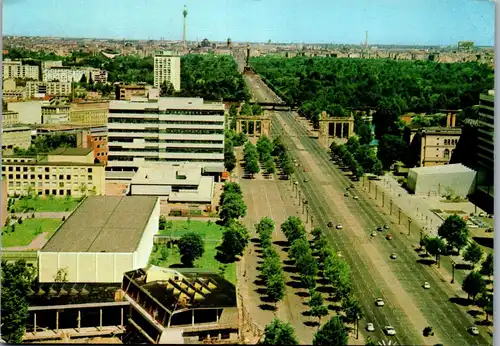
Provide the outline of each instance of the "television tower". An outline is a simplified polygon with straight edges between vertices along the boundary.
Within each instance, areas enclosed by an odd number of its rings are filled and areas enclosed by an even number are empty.
[[[368,48],[368,31],[366,31],[365,34],[365,49],[367,52]]]
[[[186,18],[188,13],[187,11],[186,4],[184,7],[183,14],[184,20],[183,37],[183,41],[184,51],[187,51],[187,44],[186,40],[187,26]]]

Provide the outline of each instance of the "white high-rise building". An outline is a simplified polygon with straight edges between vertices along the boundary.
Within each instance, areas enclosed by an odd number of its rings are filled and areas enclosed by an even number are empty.
[[[154,84],[155,88],[159,88],[163,82],[170,82],[173,86],[176,91],[180,91],[180,73],[181,69],[180,62],[180,57],[169,54],[160,54],[154,56]]]
[[[39,80],[39,67],[30,65],[23,65],[21,61],[14,61],[7,59],[2,62],[2,76],[3,80],[8,79],[16,79],[14,78]]]
[[[221,174],[224,170],[224,103],[206,103],[200,98],[179,98],[169,97],[153,99],[149,98],[135,97],[128,101],[111,101],[109,105],[108,124],[108,177],[118,179],[131,179],[134,173],[138,168],[161,164],[170,166],[174,164],[192,165],[203,168],[204,173],[216,176]]]

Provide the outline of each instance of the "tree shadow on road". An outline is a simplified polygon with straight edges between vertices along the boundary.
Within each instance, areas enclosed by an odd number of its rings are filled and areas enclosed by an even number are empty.
[[[471,309],[472,310],[468,310],[467,313],[473,317],[476,318],[479,316],[483,315],[483,312],[479,310]]]
[[[294,275],[289,277],[291,278],[289,279],[296,281],[300,281],[300,279],[301,281],[300,276]]]
[[[304,316],[308,317],[311,316],[311,311],[309,310],[305,311],[304,310],[301,314]]]
[[[339,312],[341,309],[341,307],[337,305],[329,304],[327,307],[328,309],[332,311]]]
[[[261,304],[258,306],[261,310],[268,311],[275,311],[277,310],[273,305],[269,304]]]
[[[419,257],[424,258],[429,258],[430,256],[430,254],[426,253],[421,253],[420,252]]]
[[[307,292],[306,292],[301,291],[297,292],[294,294],[300,297],[306,298],[310,296],[311,295]]]
[[[263,252],[263,250],[261,249],[255,249],[254,252],[258,254],[262,254]],[[260,258],[263,256],[258,256]]]
[[[417,263],[425,265],[430,266],[433,264],[435,264],[435,260],[431,259],[420,259],[416,261],[418,262]]]
[[[455,265],[455,269],[458,270],[469,270],[471,269],[471,265],[467,263],[458,263]]]
[[[267,293],[267,289],[265,288],[258,288],[254,290],[257,294],[262,295],[266,295]]]
[[[292,266],[296,263],[292,260],[288,259],[289,260],[284,260],[283,263],[288,266]]]
[[[290,245],[288,241],[273,241],[273,244],[281,247],[289,247]]]
[[[317,280],[317,284],[320,285],[326,285],[330,284],[330,280],[329,280],[325,278],[320,278],[318,279]]]
[[[298,273],[298,269],[296,267],[290,266],[284,266],[283,269],[285,272],[290,273]]]
[[[472,302],[471,301],[470,299],[459,297],[452,297],[448,300],[451,302],[462,306],[470,306]]]
[[[317,292],[326,293],[333,293],[334,291],[333,287],[329,286],[318,286],[316,289]]]
[[[264,286],[266,285],[265,280],[259,280],[257,279],[252,282],[257,286]]]
[[[305,286],[302,282],[298,281],[290,281],[285,284],[288,286],[297,289],[302,289],[306,288]]]
[[[304,325],[310,327],[316,327],[320,324],[319,323],[318,321],[307,321],[303,322]]]
[[[252,238],[251,237],[250,241],[255,244],[258,245],[260,245],[260,239],[256,237]]]
[[[489,320],[479,320],[481,321],[476,321],[475,324],[481,326],[493,326],[493,321]]]

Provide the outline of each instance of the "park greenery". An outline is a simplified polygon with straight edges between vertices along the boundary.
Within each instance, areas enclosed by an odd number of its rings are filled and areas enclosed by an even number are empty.
[[[33,140],[31,144],[27,149],[23,149],[16,147],[14,149],[14,154],[20,156],[35,156],[41,154],[45,154],[50,152],[56,149],[63,148],[75,148],[77,145],[76,140],[76,136],[73,134],[59,133],[54,134],[38,136]]]
[[[220,207],[219,216],[223,224],[227,226],[233,221],[245,216],[246,214],[247,208],[243,201],[242,192],[240,186],[236,183],[226,183],[224,186],[224,190],[220,198]]]
[[[20,260],[14,263],[9,263],[2,260],[2,271],[1,290],[2,294],[1,305],[1,317],[2,339],[9,344],[21,344],[25,332],[28,315],[28,298],[30,287],[34,279],[34,272],[29,268],[24,260]]]
[[[272,174],[276,172],[276,167],[272,156],[273,146],[272,142],[265,136],[261,136],[258,140],[256,146],[257,151],[259,155],[259,159],[265,169],[267,174]]]
[[[439,226],[438,231],[438,235],[447,241],[450,251],[453,247],[459,250],[459,251],[467,245],[469,235],[467,226],[465,221],[460,216],[456,215],[451,215]]]
[[[314,336],[312,345],[317,346],[324,346],[337,345],[342,346],[348,344],[348,333],[346,328],[341,317],[339,316],[334,316],[320,328]]]
[[[291,159],[286,150],[286,148],[282,141],[281,137],[278,136],[273,139],[272,146],[273,150],[272,151],[272,155],[274,156],[280,170],[282,176],[286,177],[287,180],[293,172],[293,164]]]
[[[296,336],[293,327],[289,323],[283,322],[276,318],[265,327],[264,335],[265,335],[262,345],[277,345],[275,346],[284,345],[299,345],[299,342]]]
[[[240,222],[232,219],[223,232],[222,237],[222,243],[218,247],[218,251],[216,257],[223,263],[231,263],[235,261],[237,256],[242,256],[244,250],[248,244],[250,236],[245,226]]]
[[[382,164],[372,148],[367,144],[361,145],[357,137],[354,136],[349,138],[346,144],[340,145],[334,142],[330,145],[330,150],[332,158],[335,161],[350,169],[354,178],[358,179],[363,176],[365,172],[380,175],[382,174]]]
[[[254,174],[258,173],[260,172],[260,168],[258,160],[259,160],[259,154],[255,145],[249,141],[245,144],[243,151],[245,164],[245,169],[246,173],[250,175],[253,179]]]
[[[205,244],[200,234],[194,232],[190,232],[181,236],[179,240],[178,245],[179,252],[181,256],[181,261],[184,266],[189,267],[193,267],[193,263],[196,259],[201,258],[205,250],[204,248]]]

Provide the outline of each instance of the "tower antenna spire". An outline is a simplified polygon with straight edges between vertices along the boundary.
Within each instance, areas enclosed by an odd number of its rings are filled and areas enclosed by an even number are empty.
[[[187,15],[188,13],[186,5],[184,5],[184,9],[182,13],[184,18],[183,27],[183,46],[185,53],[187,50],[187,43],[186,39],[187,31]]]

